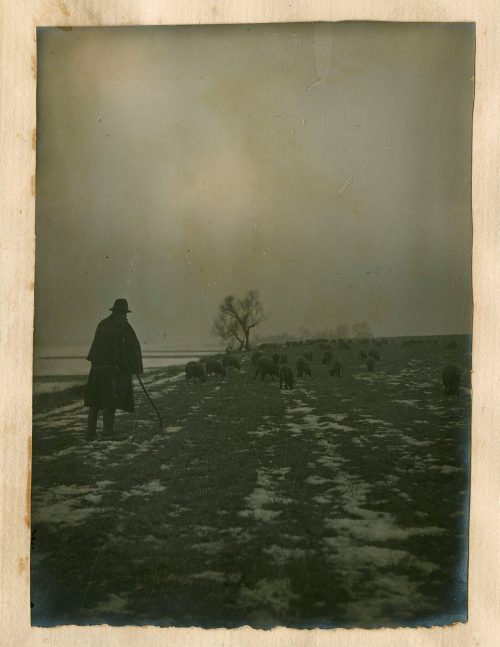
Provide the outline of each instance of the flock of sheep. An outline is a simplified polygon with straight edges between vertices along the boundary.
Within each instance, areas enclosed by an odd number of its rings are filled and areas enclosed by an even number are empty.
[[[275,350],[277,346],[270,344],[261,344],[258,350],[254,351],[250,358],[251,364],[254,368],[253,381],[260,377],[262,381],[269,375],[271,379],[278,378],[280,389],[293,389],[295,384],[295,377],[293,369],[288,363],[288,357],[286,353],[274,352],[271,356],[264,354],[264,350]],[[241,364],[238,358],[229,351],[220,359],[204,357],[198,361],[190,361],[185,366],[185,375],[187,380],[204,382],[208,376],[225,376],[230,369],[240,370]],[[342,363],[333,357],[332,348],[333,343],[325,340],[319,340],[319,348],[322,353],[321,364],[327,366],[330,376],[341,378],[342,374]],[[461,375],[460,368],[454,364],[448,364],[442,370],[441,376],[444,389],[446,395],[458,395]],[[309,350],[302,353],[296,360],[296,374],[299,379],[311,376],[311,363],[313,359],[313,351]],[[372,348],[367,351],[360,349],[357,355],[359,362],[365,365],[368,372],[374,371],[377,362],[382,361],[378,349]],[[335,341],[338,350],[353,351],[352,341],[339,339]],[[404,340],[403,345],[424,343],[423,340],[410,340]],[[450,341],[447,345],[447,349],[458,349],[457,341]],[[373,346],[381,346],[389,341],[371,340]],[[288,346],[298,345],[300,342],[288,342]]]

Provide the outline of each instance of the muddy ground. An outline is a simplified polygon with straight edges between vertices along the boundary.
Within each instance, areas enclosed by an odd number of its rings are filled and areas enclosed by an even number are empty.
[[[331,377],[321,361],[324,350],[318,343],[281,349],[292,368],[301,352],[313,350],[312,376],[297,380],[293,390],[280,390],[276,381],[254,381],[250,358],[244,355],[241,370],[200,383],[187,383],[180,368],[148,373],[144,380],[164,419],[163,429],[136,384],[136,413],[117,416],[118,440],[85,442],[86,415],[79,388],[37,398],[34,404],[32,503],[32,622],[36,625],[109,623],[215,627],[219,626],[366,627],[445,623],[466,618],[466,529],[468,510],[470,399],[470,352],[462,338],[457,349],[447,349],[449,340],[443,337],[408,345],[392,340],[376,349],[382,357],[372,374],[358,358],[358,351],[374,347],[357,341],[350,352],[332,344],[334,358],[343,362],[342,377]],[[462,367],[462,384],[458,396],[444,396],[439,370],[450,361]]]

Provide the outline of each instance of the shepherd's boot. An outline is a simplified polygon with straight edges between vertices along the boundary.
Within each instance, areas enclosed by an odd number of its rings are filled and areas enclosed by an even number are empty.
[[[113,409],[103,409],[103,437],[109,440],[115,440],[114,427],[115,410]]]
[[[91,441],[96,440],[97,436],[96,432],[98,416],[99,411],[97,407],[89,407],[87,425],[86,440]]]

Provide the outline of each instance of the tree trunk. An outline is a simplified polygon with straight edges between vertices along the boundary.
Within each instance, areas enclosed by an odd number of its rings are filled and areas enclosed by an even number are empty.
[[[244,331],[245,335],[245,348],[248,353],[249,350],[249,337],[250,331],[251,330],[247,329]]]

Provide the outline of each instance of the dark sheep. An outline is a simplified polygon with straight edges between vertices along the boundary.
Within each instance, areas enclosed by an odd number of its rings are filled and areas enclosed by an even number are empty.
[[[358,354],[358,359],[361,361],[363,361],[367,359],[367,354],[364,350],[360,350]]]
[[[292,369],[288,365],[284,364],[280,366],[279,375],[280,389],[283,388],[292,389],[294,386],[294,378]]]
[[[288,358],[287,354],[282,353],[280,357],[280,364],[287,364],[288,360]]]
[[[447,345],[447,349],[457,349],[458,347],[458,346],[457,342],[452,340]]]
[[[304,356],[307,360],[312,361],[313,359],[313,353],[312,351],[308,351],[308,352],[303,353],[303,358]]]
[[[380,354],[375,350],[370,350],[368,354],[369,356],[375,360],[380,361]]]
[[[257,365],[259,358],[262,357],[262,353],[259,351],[254,351],[251,357],[251,364],[253,365]]]
[[[460,368],[455,365],[448,365],[443,368],[442,373],[442,382],[444,387],[445,395],[459,395],[459,389],[461,374]]]
[[[340,361],[333,361],[331,364],[329,374],[332,376],[341,377],[341,372],[342,366]]]
[[[206,363],[206,372],[207,376],[215,375],[226,376],[226,369],[219,360],[209,359]]]
[[[328,364],[331,362],[332,358],[332,353],[329,349],[329,351],[325,352],[322,359],[322,364]]]
[[[191,361],[185,365],[185,370],[186,380],[192,378],[195,383],[197,379],[201,382],[205,382],[206,378],[205,368],[202,363]]]
[[[223,366],[227,369],[230,368],[234,368],[238,370],[240,369],[240,363],[237,358],[231,355],[226,355],[225,357],[224,355],[222,362]]]
[[[266,356],[263,356],[258,359],[256,371],[253,379],[255,380],[260,373],[260,376],[263,381],[268,374],[271,378],[275,377],[279,377],[279,370],[278,366],[274,363],[272,359]]]
[[[280,355],[278,353],[274,353],[272,357],[274,363],[278,365],[280,364]]]
[[[311,369],[309,364],[305,356],[302,356],[297,359],[296,365],[297,367],[297,375],[300,379],[305,376],[311,376]]]
[[[368,357],[366,361],[366,365],[367,369],[369,372],[373,372],[375,364],[373,357]]]

